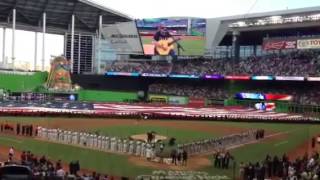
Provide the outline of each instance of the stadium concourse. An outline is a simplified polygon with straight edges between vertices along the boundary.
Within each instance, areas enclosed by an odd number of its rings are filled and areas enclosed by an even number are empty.
[[[317,122],[317,118],[306,117],[297,114],[279,113],[271,111],[267,111],[238,107],[222,108],[206,107],[206,108],[161,105],[143,104],[132,104],[98,103],[79,103],[71,102],[73,103],[65,102],[25,103],[17,102],[2,102],[0,105],[0,115],[31,116],[71,115],[78,116],[84,115],[97,117],[139,117],[143,119],[163,119],[170,118],[183,119],[187,118],[192,119],[215,120],[231,120],[238,121],[236,120],[251,121],[277,121],[281,122],[285,121],[308,122]]]

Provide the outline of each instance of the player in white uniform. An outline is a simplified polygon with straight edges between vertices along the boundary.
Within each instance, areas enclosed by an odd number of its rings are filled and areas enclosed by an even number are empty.
[[[140,141],[136,141],[136,148],[135,155],[137,156],[141,156],[141,142]]]
[[[134,141],[130,141],[129,144],[129,152],[127,152],[131,155],[133,155],[134,151]]]
[[[111,140],[111,148],[110,148],[112,152],[115,152],[116,150],[116,141],[117,141],[115,137],[112,137]]]

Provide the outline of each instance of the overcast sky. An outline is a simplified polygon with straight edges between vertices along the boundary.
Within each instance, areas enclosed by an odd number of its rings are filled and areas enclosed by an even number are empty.
[[[175,16],[186,17],[184,16],[209,18],[227,16],[241,14],[247,14],[257,12],[262,12],[278,10],[292,9],[305,7],[320,6],[320,0],[193,0],[144,0],[90,0],[104,6],[121,12],[135,18],[171,17]],[[35,36],[33,32],[17,31],[16,36],[16,62],[19,62],[23,64],[30,64],[29,68],[33,69],[34,53],[34,42]],[[63,54],[63,36],[51,35],[46,35],[46,66],[48,66],[51,55],[57,56]],[[11,62],[11,31],[7,29],[6,40],[6,56]],[[41,42],[42,44],[41,34],[38,34],[38,66],[40,66],[40,62],[42,49]],[[0,30],[0,62],[2,59],[2,27]]]
[[[255,12],[261,12],[279,10],[299,8],[306,7],[316,6],[320,6],[320,0],[90,0],[92,1],[105,6],[119,11],[129,15],[135,18],[148,18],[157,17],[180,16],[202,17],[207,18],[226,16],[239,14],[243,14]]]

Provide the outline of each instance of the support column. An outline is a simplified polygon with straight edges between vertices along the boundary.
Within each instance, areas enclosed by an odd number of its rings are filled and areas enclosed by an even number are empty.
[[[73,68],[74,58],[74,31],[75,17],[73,13],[72,17],[71,28],[71,49],[70,62],[71,60],[70,64],[71,72],[72,73],[74,72]]]
[[[12,23],[12,67],[14,71],[15,69],[15,38],[16,22],[16,9],[13,9],[13,15],[12,13],[13,18]]]
[[[6,59],[5,61],[6,52],[5,54],[6,48],[6,29],[7,28],[3,27],[3,37],[2,41],[3,39],[2,46],[2,62],[5,66],[6,64]]]
[[[38,46],[38,36],[37,38],[38,34],[39,33],[35,32],[35,45],[34,49],[35,47],[34,52],[34,69],[36,72],[37,68],[37,60]]]
[[[233,60],[239,60],[240,48],[239,42],[240,32],[235,30],[233,32],[232,44],[233,52]]]
[[[42,39],[42,61],[41,70],[44,71],[45,71],[45,43],[46,27],[46,14],[44,11],[43,16],[43,27],[42,36],[43,34]]]
[[[77,35],[79,36],[78,41],[78,65],[77,74],[80,74],[80,65],[81,51],[81,34]]]
[[[188,18],[187,22],[188,20],[187,25],[187,34],[190,35],[191,35],[192,31],[191,33],[192,27],[192,20],[193,19],[189,18]]]
[[[253,55],[256,56],[257,54],[257,45],[253,45]]]
[[[102,16],[101,14],[99,17],[99,25],[98,40],[98,63],[97,63],[98,65],[97,70],[98,74],[102,73],[101,72],[101,43],[102,27],[102,19],[103,21]]]

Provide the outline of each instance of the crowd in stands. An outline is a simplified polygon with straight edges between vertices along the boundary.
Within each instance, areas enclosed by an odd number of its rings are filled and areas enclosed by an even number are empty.
[[[162,94],[170,95],[183,96],[187,96],[197,98],[203,98],[222,99],[227,99],[229,96],[227,92],[223,88],[213,87],[203,87],[183,85],[175,84],[152,84],[149,88],[149,93]]]
[[[303,51],[294,51],[286,53],[280,53],[261,56],[253,56],[235,61],[228,59],[205,59],[201,58],[197,59],[184,60],[174,61],[173,63],[159,62],[128,62],[116,61],[106,67],[105,71],[130,72],[150,73],[181,74],[199,75],[210,74],[233,75],[266,75],[289,76],[320,76],[320,51],[314,50],[307,50]]]
[[[227,89],[223,87],[201,86],[192,86],[188,85],[172,84],[157,83],[149,86],[149,93],[181,96],[184,96],[196,98],[206,98],[213,99],[222,100],[235,97],[235,93],[232,93]],[[308,105],[320,105],[320,92],[317,88],[301,89],[284,88],[280,89],[279,88],[275,89],[269,88],[257,88],[253,89],[247,89],[240,92],[255,93],[262,93],[285,94],[293,96],[292,102],[297,104]]]
[[[30,169],[32,174],[32,179],[36,179],[43,180],[41,179],[60,180],[68,179],[77,180],[113,180],[114,178],[113,176],[103,175],[95,172],[87,173],[80,171],[80,165],[79,161],[72,161],[67,165],[63,165],[61,160],[54,162],[50,160],[45,156],[38,157],[34,155],[31,151],[23,151],[20,156],[15,155],[15,150],[12,146],[9,150],[8,160],[1,164],[0,167],[10,166],[11,165],[19,166],[21,165]],[[12,171],[14,171],[14,166],[13,167]],[[1,174],[2,176],[5,174]]]
[[[281,158],[277,156],[272,157],[268,154],[265,159],[261,162],[252,163],[252,162],[245,163],[241,162],[239,166],[240,167],[239,172],[243,180],[250,180],[255,179],[260,180],[264,180],[265,178],[270,179],[288,179],[292,180],[305,179],[311,180],[315,179],[319,179],[320,175],[319,153],[315,152],[310,156],[307,154],[292,161],[288,157],[285,153]]]
[[[169,63],[165,61],[154,62],[152,61],[137,61],[133,62],[121,61],[115,61],[110,64],[107,64],[106,67],[106,71],[113,72],[124,72],[143,73],[152,73],[163,74],[167,74],[171,72],[172,64]]]

